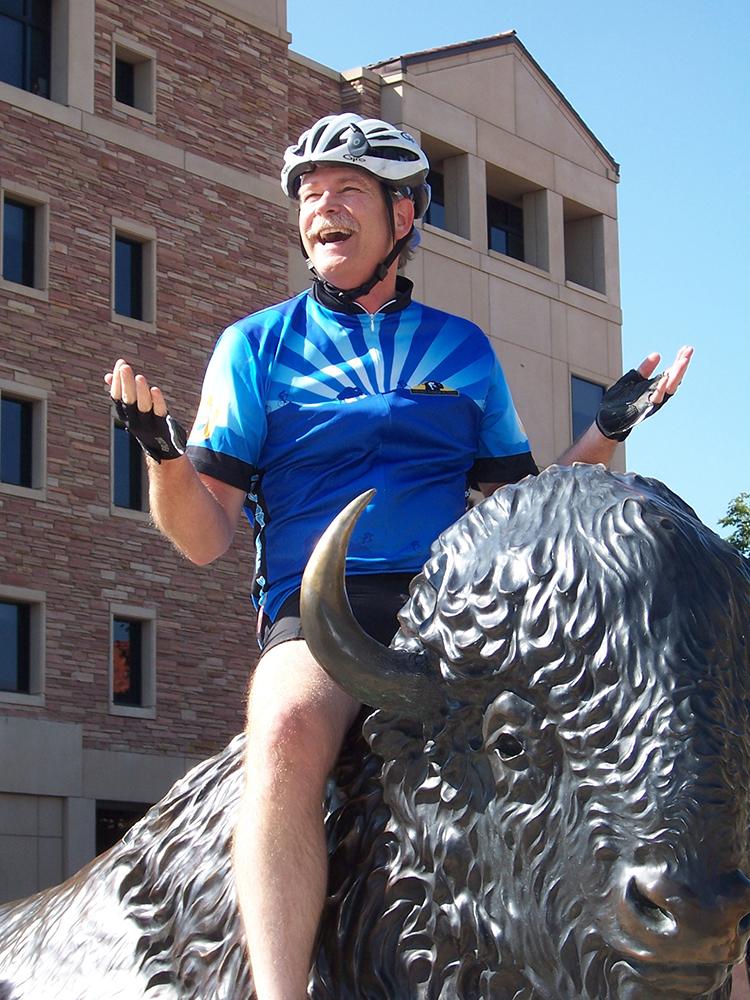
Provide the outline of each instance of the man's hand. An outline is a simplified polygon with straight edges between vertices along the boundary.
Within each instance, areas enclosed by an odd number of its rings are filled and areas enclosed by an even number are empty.
[[[131,435],[137,440],[144,452],[157,462],[178,458],[185,452],[187,437],[185,430],[169,413],[161,390],[157,386],[150,387],[143,374],[135,375],[131,366],[122,359],[118,359],[112,371],[105,374],[105,382],[108,386],[118,415]]]
[[[676,392],[688,367],[693,354],[693,347],[681,347],[672,365],[657,377],[652,376],[661,359],[658,353],[649,354],[637,369],[626,373],[604,393],[596,417],[596,424],[600,432],[610,440],[623,441],[633,427],[653,414]]]

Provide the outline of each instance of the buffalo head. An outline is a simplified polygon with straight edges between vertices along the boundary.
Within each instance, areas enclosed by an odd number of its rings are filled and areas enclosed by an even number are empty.
[[[305,632],[317,658],[342,687],[377,710],[364,726],[372,749],[382,757],[386,818],[367,848],[374,870],[368,876],[367,906],[342,923],[363,887],[346,873],[334,891],[338,939],[324,934],[319,996],[360,996],[341,990],[342,979],[381,983],[366,996],[633,998],[727,996],[730,967],[742,957],[750,928],[749,796],[750,780],[750,574],[746,560],[701,524],[685,503],[656,481],[608,473],[601,467],[556,468],[497,493],[442,534],[413,586],[390,651],[363,635],[348,610],[342,584],[346,540],[367,496],[351,504],[321,541],[302,586]],[[348,946],[359,968],[341,966]],[[395,956],[385,981],[383,954]]]

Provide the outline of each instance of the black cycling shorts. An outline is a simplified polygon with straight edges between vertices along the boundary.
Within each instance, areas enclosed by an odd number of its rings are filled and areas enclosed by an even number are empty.
[[[384,574],[352,575],[346,578],[346,589],[353,612],[364,631],[385,645],[389,645],[398,628],[397,613],[409,598],[409,586],[414,574],[392,573]],[[273,622],[265,615],[259,615],[258,643],[263,653],[284,641],[304,638],[300,615],[300,593],[298,589],[284,601]]]

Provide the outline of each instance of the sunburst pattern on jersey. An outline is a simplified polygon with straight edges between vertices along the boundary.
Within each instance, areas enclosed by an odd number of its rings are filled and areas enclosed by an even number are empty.
[[[353,390],[356,394],[371,395],[419,385],[428,380],[438,381],[474,399],[480,405],[486,388],[487,354],[477,357],[477,344],[483,352],[491,349],[477,338],[469,324],[458,325],[447,317],[437,330],[432,310],[429,324],[424,324],[426,309],[420,308],[405,316],[401,313],[346,317],[347,323],[328,333],[320,322],[312,322],[304,336],[287,326],[273,364],[267,406],[270,411],[291,401],[299,405],[315,405],[340,398]],[[311,321],[319,318],[319,309],[313,300],[308,305]]]

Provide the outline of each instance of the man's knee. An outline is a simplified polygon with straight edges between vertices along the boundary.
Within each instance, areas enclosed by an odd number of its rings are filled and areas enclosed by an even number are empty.
[[[292,773],[302,779],[323,781],[334,763],[347,729],[355,717],[358,709],[357,704],[328,679],[308,654],[304,643],[287,643],[274,649],[266,662],[262,659],[251,688],[248,715],[248,741],[247,762],[248,772],[256,781],[259,769],[268,774],[283,772]]]

